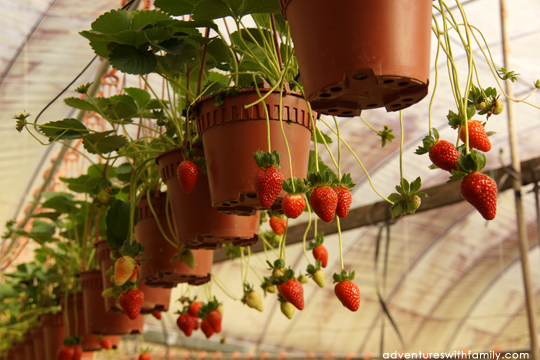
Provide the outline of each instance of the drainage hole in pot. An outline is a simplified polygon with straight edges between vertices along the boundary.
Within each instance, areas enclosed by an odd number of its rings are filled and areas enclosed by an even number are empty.
[[[405,86],[409,85],[409,82],[401,82],[397,84],[399,85],[398,86],[402,87]]]
[[[356,80],[363,80],[367,78],[367,75],[365,74],[358,74],[353,77]]]
[[[394,80],[392,79],[386,79],[388,80],[384,80],[383,83],[386,84],[390,84],[394,82]]]
[[[341,113],[344,115],[348,115],[353,113],[353,111],[345,111]]]
[[[231,204],[238,204],[238,201],[230,201]]]
[[[411,98],[407,98],[402,101],[404,102],[411,102],[414,100]]]
[[[331,113],[338,112],[338,109],[329,109],[328,112]]]
[[[164,274],[169,275],[173,274],[172,273],[171,271],[164,271]]]
[[[250,198],[255,198],[257,197],[256,193],[247,193],[246,196]]]
[[[320,94],[319,97],[323,98],[327,98],[331,96],[331,95],[327,93],[322,93],[324,94]]]
[[[239,237],[235,237],[234,240],[241,240],[241,238]]]
[[[390,106],[393,107],[394,107],[394,108],[402,106],[402,104],[394,104]]]
[[[222,206],[232,206],[228,203],[222,203]]]
[[[210,234],[207,234],[203,236],[206,238],[210,238],[214,237]]]
[[[342,88],[340,87],[334,87],[329,90],[332,92],[338,92],[342,90]]]
[[[378,105],[376,104],[368,104],[367,107],[375,107]]]

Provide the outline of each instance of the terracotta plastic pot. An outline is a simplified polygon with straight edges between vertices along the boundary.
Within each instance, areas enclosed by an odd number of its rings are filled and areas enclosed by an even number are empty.
[[[70,337],[75,335],[83,337],[82,347],[84,351],[95,351],[101,349],[98,338],[94,335],[87,332],[84,311],[84,305],[85,307],[84,298],[82,292],[78,292],[73,294],[68,294],[67,305],[64,303],[65,299],[64,294],[60,295],[60,303],[63,310],[68,312],[69,326],[70,332],[69,330]],[[77,316],[77,320],[75,320],[75,316]]]
[[[34,327],[30,330],[33,342],[34,355],[34,359],[37,360],[46,360],[45,353],[45,347],[43,329],[41,322],[39,325]]]
[[[171,289],[161,288],[153,288],[146,285],[143,281],[139,281],[139,288],[145,293],[145,300],[141,309],[141,314],[148,314],[157,311],[167,311],[169,307]],[[112,267],[111,250],[106,240],[101,240],[95,243],[97,256],[96,257],[101,266],[102,280],[103,288],[106,289],[112,286],[111,279],[106,273],[107,270]],[[124,313],[116,304],[116,301],[114,297],[105,298],[105,308],[107,313]],[[144,319],[144,315],[139,317]]]
[[[7,360],[15,360],[15,354],[16,356],[15,348],[15,344],[12,344],[9,351],[8,350],[7,356]]]
[[[212,205],[222,212],[229,214],[249,215],[262,208],[258,202],[254,188],[254,182],[258,169],[252,154],[259,150],[268,151],[266,116],[262,102],[247,109],[242,106],[260,100],[257,92],[252,89],[244,89],[238,97],[225,97],[223,104],[216,107],[214,97],[203,98],[198,104],[196,120],[199,133],[202,137],[204,147]],[[287,91],[282,98],[283,125],[291,153],[293,173],[295,177],[305,178],[307,173],[313,125],[311,120],[306,102],[300,94]],[[275,91],[264,100],[269,113],[270,125],[271,148],[281,155],[280,169],[285,180],[291,177],[286,144],[282,134],[279,119],[279,91]],[[282,190],[270,209],[281,214],[281,201],[287,194]],[[260,89],[261,95],[265,95],[269,89]]]
[[[25,345],[24,341],[20,341],[22,342],[18,342],[15,346],[15,360],[26,360],[25,349]]]
[[[92,270],[80,273],[80,280],[84,298],[84,314],[87,333],[103,335],[143,334],[144,317],[140,316],[134,320],[129,319],[125,314],[119,313],[107,314],[105,307],[105,303],[101,294],[103,287],[102,274],[100,270]],[[119,344],[120,337],[116,336],[109,336],[115,348]]]
[[[43,334],[45,349],[45,356],[46,360],[57,360],[57,352],[59,348],[63,345],[63,341],[66,335],[65,328],[63,322],[63,314],[45,314],[41,316],[41,321],[43,328]]]
[[[219,244],[230,243],[235,245],[246,246],[254,244],[258,241],[259,215],[253,210],[242,214],[248,216],[226,215],[213,208],[210,196],[209,181],[210,176],[201,173],[193,191],[186,193],[182,190],[176,174],[178,166],[183,160],[182,148],[178,148],[159,154],[156,160],[163,180],[167,185],[172,214],[179,243],[189,248],[202,249],[215,249]],[[206,149],[196,148],[196,156],[204,157],[206,153]],[[224,148],[219,150],[224,153]]]
[[[29,330],[24,336],[24,340],[23,340],[25,351],[25,359],[28,360],[34,360],[34,348],[32,336]]]
[[[170,288],[174,287],[179,283],[188,283],[194,285],[204,284],[210,280],[213,260],[213,250],[192,250],[195,260],[196,266],[193,270],[177,259],[172,264],[169,260],[182,250],[171,245],[162,234],[148,204],[148,200],[145,195],[139,203],[139,216],[135,230],[135,235],[138,242],[145,246],[144,256],[147,260],[142,263],[138,273],[140,279],[145,281],[146,286]],[[151,196],[150,203],[159,220],[160,225],[170,240],[175,241],[168,224],[165,208],[167,201],[167,193],[161,191],[158,196]],[[172,211],[169,207],[169,216],[172,216]]]
[[[403,1],[399,0],[341,0],[337,6],[335,2],[324,0],[280,0],[282,11],[289,23],[305,94],[314,111],[337,116],[357,116],[362,109],[386,107],[387,111],[397,111],[421,101],[428,93],[432,12],[432,0]]]

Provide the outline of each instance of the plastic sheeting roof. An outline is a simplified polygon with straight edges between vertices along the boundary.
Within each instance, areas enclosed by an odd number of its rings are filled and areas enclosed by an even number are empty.
[[[497,218],[487,224],[470,205],[464,202],[404,218],[391,226],[386,285],[382,290],[389,308],[399,328],[408,351],[490,350],[497,346],[507,350],[527,349],[529,343],[513,196],[510,191],[499,195]],[[85,28],[101,13],[118,6],[118,1],[31,0],[13,1],[0,0],[3,10],[0,16],[0,131],[5,140],[0,143],[0,188],[9,190],[0,193],[0,222],[20,214],[20,202],[38,185],[52,153],[25,134],[16,134],[11,116],[23,110],[35,114],[83,68],[93,55],[86,41],[76,33]],[[325,270],[327,286],[321,290],[311,283],[305,285],[306,308],[290,321],[281,315],[275,297],[266,298],[264,314],[249,310],[240,303],[228,300],[215,285],[214,293],[225,302],[223,334],[231,342],[271,350],[302,354],[308,351],[325,352],[331,350],[340,355],[350,352],[365,355],[379,353],[381,329],[384,325],[384,352],[405,350],[388,322],[384,320],[375,290],[374,254],[379,227],[374,225],[347,232],[343,236],[346,267],[355,269],[362,297],[360,311],[351,313],[342,307],[333,294],[332,274],[339,270],[338,243],[337,235],[327,236],[326,243],[330,254],[329,265]],[[508,29],[511,41],[512,69],[521,74],[515,86],[516,97],[520,98],[532,90],[532,82],[540,77],[538,62],[540,55],[540,3],[536,0],[512,0],[508,5]],[[399,178],[399,145],[396,140],[381,150],[379,139],[357,118],[340,120],[341,133],[363,161],[379,191],[383,194],[391,193]],[[429,158],[412,154],[427,131],[429,94],[422,102],[404,111],[406,133],[404,166],[406,179],[422,175],[424,188],[446,182],[446,173],[428,170]],[[490,46],[498,67],[502,67],[502,54],[499,5],[491,0],[472,0],[464,3],[470,22],[482,30]],[[539,157],[540,111],[519,103],[516,107],[516,121],[522,160]],[[448,109],[455,110],[446,75],[446,63],[439,60],[440,79],[432,113],[433,125],[439,129],[442,138],[453,141],[456,133],[446,126]],[[538,248],[535,204],[530,185],[522,192],[528,229],[534,294],[540,293],[540,256]],[[488,155],[488,168],[497,168],[510,163],[506,112],[488,122],[490,129],[499,132],[493,139],[493,149]],[[344,148],[342,164],[358,184],[354,192],[353,207],[367,205],[380,200],[372,190],[356,160]],[[214,272],[236,296],[241,297],[240,263],[236,260],[215,264]],[[373,109],[362,114],[377,130],[388,124],[399,135],[399,114]],[[298,269],[306,269],[300,243],[287,248],[287,260]],[[495,86],[495,82],[479,51],[475,51],[476,60],[483,86]],[[43,121],[66,117],[67,108],[59,100],[45,114]],[[265,275],[264,254],[257,254],[251,265]],[[465,56],[455,55],[459,66],[465,66]],[[540,105],[540,95],[534,94],[528,100]],[[379,260],[379,285],[383,284],[381,269],[383,262]],[[148,329],[159,328],[153,320],[148,319]],[[173,292],[178,297],[185,288],[181,286]],[[90,79],[98,63],[84,77]],[[320,145],[325,162],[331,162]],[[252,272],[248,280],[258,283]],[[431,82],[435,80],[433,67]]]

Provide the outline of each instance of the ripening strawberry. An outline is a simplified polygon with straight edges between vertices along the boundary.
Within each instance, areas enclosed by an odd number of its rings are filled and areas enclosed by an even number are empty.
[[[202,331],[205,335],[207,339],[211,337],[214,333],[214,331],[207,321],[206,319],[201,322],[201,329]]]
[[[303,289],[302,285],[299,281],[294,278],[292,278],[280,285],[280,294],[289,302],[294,305],[297,309],[302,310],[304,309],[304,302]]]
[[[272,216],[269,222],[272,229],[277,235],[284,235],[287,227],[287,220],[284,218],[276,216]]]
[[[135,268],[136,268],[137,264],[136,260],[129,256],[123,256],[115,262],[114,269],[114,281],[117,286],[121,286],[128,281],[131,277]]]
[[[287,194],[283,200],[281,205],[284,215],[289,218],[294,219],[298,218],[303,212],[306,206],[305,199],[304,201],[303,195],[299,194]]]
[[[120,294],[119,299],[118,299],[121,307],[125,313],[131,320],[135,320],[139,316],[140,310],[144,301],[144,293],[139,289],[135,289],[133,290],[129,290],[125,293]]]
[[[178,317],[177,321],[177,325],[182,332],[188,337],[192,336],[193,327],[194,329],[192,316],[186,313],[183,314]]]
[[[343,186],[338,186],[334,188],[334,190],[338,197],[338,201],[336,211],[336,215],[340,218],[345,218],[349,211],[352,201],[352,196],[349,189]]]
[[[151,356],[150,353],[146,352],[144,352],[140,354],[138,360],[151,360]]]
[[[320,261],[323,268],[326,268],[328,261],[328,252],[326,248],[321,244],[314,248],[312,252],[315,259]]]
[[[334,217],[337,207],[338,201],[338,197],[335,191],[331,187],[326,185],[326,186],[317,187],[312,193],[310,197],[310,202],[313,210],[321,220],[328,223],[332,221]]]
[[[346,274],[345,270],[342,270],[341,274],[334,274],[334,279],[337,283],[334,289],[335,294],[341,302],[343,306],[354,312],[358,310],[360,303],[360,294],[359,289],[357,285],[351,282],[354,279],[355,273],[354,271],[349,272],[349,275]]]
[[[484,127],[480,121],[476,120],[469,120],[468,123],[469,147],[477,149],[484,152],[487,152],[491,150],[491,143],[487,135]],[[461,128],[460,137],[461,140],[464,144],[466,141],[466,137],[465,128],[463,127]]]
[[[177,169],[177,175],[181,186],[184,192],[189,193],[193,190],[196,184],[199,177],[199,169],[197,165],[191,161],[187,160],[183,160],[179,165]]]
[[[137,263],[130,278],[129,279],[130,282],[135,283],[137,281],[138,277],[138,272],[140,267]]]
[[[280,156],[275,150],[271,153],[263,153],[262,151],[258,151],[253,155],[259,169],[256,175],[254,183],[255,190],[259,204],[264,208],[270,208],[282,190],[282,186],[284,179],[282,174],[279,169]]]
[[[201,302],[197,301],[193,301],[189,306],[188,311],[189,315],[193,316],[194,317],[198,317],[198,312],[201,308],[202,306]]]
[[[464,199],[476,208],[485,220],[492,220],[496,217],[497,203],[497,184],[493,179],[486,175],[479,173],[473,173],[466,176],[461,183],[461,193]]]

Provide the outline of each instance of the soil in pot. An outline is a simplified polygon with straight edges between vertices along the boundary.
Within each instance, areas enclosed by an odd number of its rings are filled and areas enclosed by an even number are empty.
[[[135,230],[135,236],[138,242],[145,246],[143,257],[148,259],[141,264],[139,271],[139,278],[145,281],[147,286],[169,288],[175,287],[179,283],[188,283],[194,285],[204,284],[210,280],[213,260],[213,250],[192,250],[196,265],[193,270],[179,260],[172,262],[168,261],[182,250],[173,246],[167,241],[161,232],[149,206],[147,197],[143,196],[139,204],[139,216]],[[156,196],[151,196],[150,203],[159,220],[160,225],[170,240],[175,241],[168,224],[166,211],[167,193],[161,192]],[[173,215],[169,206],[169,218]],[[171,223],[174,228],[172,219]]]
[[[328,0],[280,0],[282,11],[289,23],[306,97],[314,110],[324,114],[349,117],[359,115],[361,110],[385,107],[387,111],[397,111],[417,103],[427,95],[429,81],[432,10],[432,0],[409,1],[395,0],[362,1],[354,0],[341,0],[339,6]],[[313,24],[324,24],[324,26],[313,26]]]
[[[259,150],[267,153],[268,149],[266,117],[263,102],[261,102],[244,110],[244,105],[252,103],[260,99],[255,89],[243,89],[240,95],[236,97],[226,96],[222,105],[216,107],[214,96],[203,98],[197,105],[196,120],[199,133],[202,138],[205,154],[212,205],[225,214],[250,215],[263,208],[259,204],[255,191],[254,183],[258,168],[252,154]],[[307,174],[310,148],[313,126],[306,102],[300,94],[285,90],[282,101],[282,119],[291,154],[293,173],[295,177],[305,178]],[[279,91],[275,91],[264,100],[268,110],[270,122],[271,149],[277,151],[281,156],[280,169],[285,180],[291,177],[287,147],[281,131],[279,119],[279,108],[280,95]],[[282,190],[270,209],[281,214],[281,201],[287,194]],[[266,95],[269,89],[260,89],[261,95]]]
[[[43,329],[41,322],[39,325],[34,327],[30,330],[33,342],[34,355],[34,359],[37,360],[46,360],[45,353],[45,347]]]
[[[243,212],[246,216],[228,215],[220,212],[212,206],[209,185],[209,176],[201,173],[193,191],[186,193],[182,190],[177,177],[177,167],[183,160],[182,148],[177,148],[158,155],[156,159],[162,179],[167,185],[172,214],[178,240],[180,244],[192,249],[214,249],[223,244],[228,243],[240,246],[248,246],[254,244],[258,241],[259,215],[256,211]],[[201,157],[205,156],[203,149],[198,147],[195,155]]]
[[[86,332],[91,334],[106,335],[142,334],[144,323],[144,316],[140,316],[134,320],[129,319],[125,314],[117,313],[107,314],[105,307],[105,303],[101,294],[103,287],[102,274],[100,270],[90,270],[80,273],[80,280],[84,298],[84,315],[86,327]],[[119,344],[120,337],[116,336],[109,336],[114,348]]]
[[[43,328],[43,336],[45,348],[45,360],[57,360],[57,353],[59,348],[63,345],[63,341],[66,335],[65,329],[63,321],[63,316],[60,312],[60,314],[45,314],[41,316],[41,321]]]

